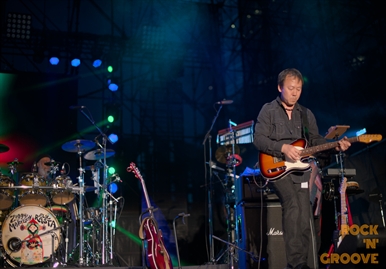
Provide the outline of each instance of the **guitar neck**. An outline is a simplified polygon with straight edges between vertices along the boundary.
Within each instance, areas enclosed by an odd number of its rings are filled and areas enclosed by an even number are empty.
[[[315,153],[316,153],[334,148],[338,146],[339,146],[338,140],[333,142],[331,142],[316,146],[311,147],[304,149],[301,153],[301,157],[309,156]],[[358,141],[358,137],[352,137],[347,140],[351,143],[357,142]]]
[[[153,210],[151,209],[151,205],[147,190],[145,183],[145,182],[142,178],[141,181],[143,192],[144,194],[147,207],[151,216],[153,216]]]

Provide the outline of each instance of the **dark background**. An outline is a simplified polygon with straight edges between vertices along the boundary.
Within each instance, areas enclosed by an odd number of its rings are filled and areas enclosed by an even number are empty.
[[[107,146],[115,151],[115,156],[108,159],[108,165],[114,166],[122,178],[117,195],[125,198],[119,232],[116,251],[122,258],[120,263],[135,266],[140,265],[140,248],[134,239],[138,232],[138,216],[141,210],[142,189],[137,179],[125,170],[131,162],[135,162],[144,177],[153,204],[159,208],[156,215],[169,250],[175,258],[175,239],[173,235],[173,218],[181,212],[190,213],[185,226],[178,219],[177,230],[182,264],[202,264],[208,261],[208,197],[206,187],[210,183],[206,163],[210,158],[224,168],[214,156],[219,146],[216,142],[217,131],[228,127],[230,119],[238,124],[256,119],[261,106],[277,96],[277,74],[285,68],[294,67],[300,70],[306,79],[300,103],[312,109],[319,123],[319,131],[323,136],[331,125],[350,125],[346,135],[352,137],[358,129],[366,128],[368,133],[385,134],[386,120],[384,89],[386,36],[386,25],[383,5],[376,1],[212,1],[122,1],[80,0],[68,1],[1,1],[0,84],[1,142],[10,147],[10,152],[0,154],[2,173],[7,173],[6,163],[16,158],[25,164],[19,170],[29,171],[31,162],[40,152],[51,152],[58,161],[71,163],[71,177],[76,181],[78,162],[76,154],[62,151],[61,145],[76,138],[92,140],[100,133],[80,111],[68,109],[73,105],[83,105],[103,132],[117,131],[121,137],[116,144]],[[383,226],[380,211],[386,194],[385,147],[383,141],[371,144],[354,143],[346,155],[345,166],[356,169],[356,180],[364,192],[350,198],[355,223],[375,223]],[[221,173],[213,181],[214,234],[227,240],[223,181],[225,174]],[[7,20],[9,13],[30,14],[32,19],[30,37],[26,39],[9,36]],[[257,161],[257,152],[251,144],[239,145],[243,163],[237,169],[237,174],[241,174],[245,167],[253,167]],[[121,112],[118,123],[108,129],[104,119],[111,104]],[[58,66],[50,66],[47,58],[56,51],[62,59]],[[77,68],[70,67],[69,61],[75,53],[81,56],[82,64]],[[104,64],[99,70],[92,67],[92,61],[97,54],[103,56]],[[108,78],[119,84],[119,90],[113,93],[106,88]],[[220,106],[213,103],[225,99],[233,100],[232,105],[224,105],[213,122]],[[323,236],[325,240],[322,251],[329,247],[331,227]],[[104,70],[108,62],[113,63],[115,70],[111,75]],[[223,244],[215,241],[215,254],[221,252]],[[10,85],[5,74],[15,74],[15,80]],[[211,139],[202,142],[212,124]],[[90,203],[97,198],[88,193]],[[371,201],[374,193],[381,200]],[[334,159],[329,164],[334,167]],[[326,214],[332,216],[330,209]]]

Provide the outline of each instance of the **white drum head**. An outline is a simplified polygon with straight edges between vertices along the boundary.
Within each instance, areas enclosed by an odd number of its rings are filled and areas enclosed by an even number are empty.
[[[44,207],[27,205],[28,206],[21,206],[13,210],[6,218],[2,226],[2,241],[4,249],[11,259],[19,264],[32,265],[44,262],[51,258],[51,256],[57,249],[61,239],[60,226],[58,220],[52,212]]]

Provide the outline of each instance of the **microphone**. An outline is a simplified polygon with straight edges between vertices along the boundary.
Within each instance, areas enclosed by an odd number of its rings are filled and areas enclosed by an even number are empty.
[[[60,170],[61,174],[63,174],[63,176],[66,172],[65,168],[65,164],[64,162],[61,168],[61,172]]]
[[[233,100],[221,100],[223,101],[219,101],[214,104],[217,104],[226,105],[234,103],[233,102]]]
[[[82,109],[86,107],[84,106],[70,106],[69,108],[73,110]]]

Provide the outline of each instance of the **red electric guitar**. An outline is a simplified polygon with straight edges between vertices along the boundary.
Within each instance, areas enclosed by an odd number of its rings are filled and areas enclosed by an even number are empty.
[[[332,253],[342,254],[347,253],[351,254],[356,252],[357,242],[358,241],[357,236],[354,236],[349,233],[350,226],[349,219],[349,213],[348,206],[346,203],[346,199],[347,179],[345,176],[340,183],[340,221],[338,224],[338,230],[334,231],[333,238],[334,243],[330,247],[328,253],[328,257],[330,257]],[[330,269],[336,268],[330,265],[326,267]]]
[[[138,178],[141,182],[145,198],[148,209],[150,215],[142,220],[139,233],[139,237],[143,240],[147,240],[147,256],[149,264],[151,269],[171,269],[173,268],[171,260],[169,255],[164,245],[162,233],[158,226],[153,214],[153,210],[151,206],[146,187],[145,182],[139,170],[133,161],[127,169],[128,172],[133,172],[136,178]]]

